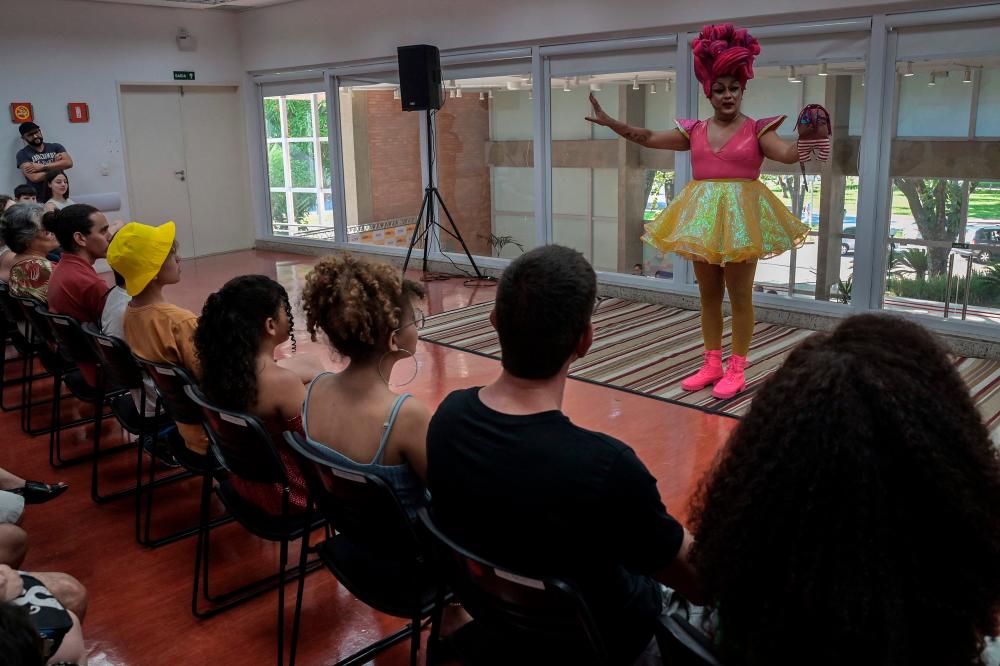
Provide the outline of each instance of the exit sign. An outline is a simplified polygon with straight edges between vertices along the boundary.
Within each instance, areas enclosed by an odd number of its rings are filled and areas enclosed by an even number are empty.
[[[191,81],[195,80],[195,71],[173,71],[173,80],[184,80]]]

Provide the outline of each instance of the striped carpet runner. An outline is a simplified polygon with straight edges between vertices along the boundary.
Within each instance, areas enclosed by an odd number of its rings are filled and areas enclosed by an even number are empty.
[[[606,299],[601,302],[594,315],[595,338],[589,354],[572,365],[570,374],[574,378],[639,393],[663,400],[736,417],[746,413],[756,391],[767,377],[778,369],[791,349],[814,332],[808,330],[763,323],[756,323],[747,372],[747,391],[730,400],[720,401],[711,397],[711,387],[699,392],[687,393],[680,388],[681,381],[700,367],[702,347],[699,312],[619,299]],[[495,358],[501,356],[497,336],[488,319],[493,303],[487,302],[429,317],[421,335],[423,340]],[[996,441],[1000,438],[1000,362],[956,356],[956,364]],[[728,347],[731,335],[728,316],[725,321],[723,344]]]

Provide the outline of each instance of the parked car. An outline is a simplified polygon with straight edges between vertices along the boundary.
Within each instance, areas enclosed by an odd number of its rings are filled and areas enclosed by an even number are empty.
[[[972,245],[984,245],[991,246],[981,248],[971,247],[972,260],[981,263],[988,263],[1000,260],[1000,226],[988,226],[976,229],[971,240]]]

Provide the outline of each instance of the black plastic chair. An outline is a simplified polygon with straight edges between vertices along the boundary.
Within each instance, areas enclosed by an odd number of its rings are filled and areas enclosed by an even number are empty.
[[[28,362],[35,357],[35,350],[19,327],[19,323],[24,322],[24,317],[18,305],[11,298],[9,294],[9,288],[6,283],[0,282],[0,325],[3,331],[4,341],[4,354],[2,366],[0,366],[0,411],[12,411],[22,409],[23,399],[26,383],[31,380],[39,377],[28,373]],[[6,404],[6,389],[11,386],[20,386],[22,390],[22,401],[16,404]],[[8,365],[20,363],[22,370],[20,376],[9,378],[7,372]],[[7,359],[6,352],[8,346],[12,346],[17,355]]]
[[[61,360],[55,357],[45,341],[39,335],[32,333],[31,324],[27,317],[21,304],[10,294],[8,285],[0,281],[0,308],[6,320],[14,326],[8,330],[8,337],[22,360],[21,382],[21,399],[17,405],[4,405],[4,410],[20,409],[20,427],[25,433],[36,435],[49,432],[49,428],[32,428],[30,422],[31,412],[34,407],[51,404],[52,398],[34,401],[32,391],[35,381],[53,376],[45,368],[45,360],[51,364],[58,359],[60,367],[64,365]],[[43,372],[35,373],[35,360],[43,361]],[[44,359],[40,358],[41,353],[47,354]]]
[[[199,535],[202,528],[202,520],[206,520],[208,529],[233,520],[230,516],[224,516],[208,521],[213,477],[221,471],[218,461],[211,452],[200,454],[188,448],[178,434],[167,439],[168,450],[186,471],[202,478],[202,485],[198,524],[157,538],[151,537],[152,510],[155,481],[155,473],[159,440],[154,438],[147,482],[142,484],[142,457],[138,463],[136,500],[137,504],[136,539],[140,545],[155,548],[195,535]],[[144,376],[149,377],[155,387],[158,398],[156,408],[158,414],[161,409],[176,423],[203,426],[203,419],[201,408],[190,400],[184,390],[187,385],[194,385],[194,381],[185,369],[179,366],[152,362],[133,354],[133,358]],[[147,493],[144,524],[139,516],[143,492]]]
[[[365,604],[384,614],[411,620],[404,628],[337,662],[336,666],[346,666],[368,662],[381,652],[407,638],[411,639],[411,665],[416,666],[423,620],[431,616],[436,606],[444,603],[445,592],[415,523],[406,513],[393,490],[377,476],[337,464],[319,455],[298,433],[285,432],[285,440],[296,455],[310,491],[310,508],[314,504],[337,533],[317,546],[320,559],[344,587]],[[293,666],[303,597],[303,583],[300,579],[293,627],[292,662]]]
[[[98,356],[79,322],[71,316],[51,313],[44,305],[35,303],[36,314],[49,324],[56,342],[63,357],[77,364],[89,364],[96,368],[96,385],[91,385],[80,371],[64,378],[67,386],[74,397],[93,406],[93,453],[73,459],[89,459],[92,463],[92,496],[97,501],[107,501],[123,495],[117,494],[105,497],[95,496],[98,464],[100,459],[112,453],[130,448],[134,445],[129,442],[101,450],[101,443],[105,405],[113,406],[116,402],[132,401],[127,388],[109,381]],[[59,430],[52,433],[56,441],[56,454],[60,461]]]
[[[95,323],[87,323],[82,325],[82,330],[99,363],[99,380],[107,385],[119,387],[127,391],[114,399],[111,404],[111,410],[123,429],[137,437],[137,447],[136,483],[132,486],[103,495],[99,491],[98,464],[95,456],[92,472],[91,497],[95,503],[103,503],[136,493],[142,484],[142,443],[147,434],[155,438],[164,429],[174,425],[168,414],[156,407],[153,415],[147,415],[147,398],[141,370],[126,342],[116,337],[103,334]],[[192,477],[191,472],[185,470],[154,480],[153,485],[158,486],[175,480]],[[139,391],[140,405],[135,403],[132,391]],[[136,522],[140,520],[140,503],[136,501]]]
[[[279,666],[284,661],[284,584],[297,577],[302,580],[307,572],[304,560],[309,548],[308,541],[311,530],[325,526],[324,518],[313,520],[309,513],[294,515],[290,509],[290,490],[287,468],[273,440],[258,418],[250,414],[221,408],[211,403],[191,384],[184,388],[189,398],[201,407],[204,415],[204,424],[210,436],[210,447],[229,476],[221,481],[215,490],[226,508],[245,529],[259,538],[279,543],[279,568],[277,574],[254,582],[226,594],[230,598],[203,615],[213,615],[257,596],[278,586],[278,612],[277,625]],[[230,482],[233,477],[246,481],[281,486],[281,516],[274,516],[243,497]],[[196,563],[193,603],[196,610],[199,576],[203,575],[207,597],[210,534],[199,534],[199,546]],[[302,539],[303,566],[287,569],[289,541]]]
[[[661,651],[665,663],[677,666],[724,666],[716,648],[712,643],[710,638],[681,615],[671,614],[664,619],[663,624],[664,631],[659,634],[668,640],[660,640]]]
[[[456,649],[471,663],[522,663],[527,652],[535,655],[530,662],[589,664],[608,664],[608,657],[604,641],[583,597],[572,583],[557,578],[528,576],[497,565],[467,550],[446,536],[435,524],[426,507],[417,512],[421,522],[440,547],[440,561],[447,582],[474,622],[458,632],[477,637],[467,643],[468,656],[456,640]]]
[[[94,419],[93,415],[64,422],[61,415],[62,400],[67,397],[73,397],[102,409],[97,403],[98,398],[96,389],[87,383],[75,362],[61,345],[52,327],[47,306],[34,298],[22,296],[12,297],[20,306],[30,327],[30,338],[36,343],[38,357],[43,367],[53,378],[50,425],[46,428],[36,429],[31,427],[31,408],[26,409],[25,431],[32,435],[49,433],[49,463],[54,467],[59,468],[91,461],[92,451],[69,458],[62,457],[61,430],[91,423]],[[31,406],[31,384],[29,383],[27,402]],[[69,389],[69,396],[62,395],[63,386]]]

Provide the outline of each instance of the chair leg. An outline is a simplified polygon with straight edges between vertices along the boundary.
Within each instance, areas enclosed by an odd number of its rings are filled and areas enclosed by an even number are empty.
[[[304,595],[304,587],[307,558],[309,550],[309,532],[307,529],[302,538],[299,561],[297,593],[293,616],[293,624],[289,660],[289,666],[295,666],[298,639],[301,620],[301,611]],[[306,508],[305,525],[311,525],[313,508],[311,498],[308,498]]]
[[[53,385],[52,408],[50,424],[51,429],[49,433],[50,447],[49,462],[52,467],[59,467],[62,461],[60,455],[60,446],[61,442],[59,425],[61,413],[61,404],[62,374],[57,372],[53,377]],[[31,412],[30,397],[31,387],[29,384],[29,402],[27,407],[28,413],[28,431],[31,432],[30,423]]]
[[[284,617],[285,595],[285,582],[283,574],[278,583],[278,607],[277,630],[277,665],[282,666],[284,659]],[[283,538],[280,544],[279,567],[279,573],[284,574],[287,565],[288,553],[288,538]]]
[[[209,504],[211,493],[211,478],[208,474],[203,479],[203,484],[201,493],[199,526],[197,536],[194,577],[192,591],[192,613],[197,619],[211,616],[199,610],[198,606],[199,590],[199,581],[203,565],[205,567],[206,589],[207,593],[207,541],[209,537],[208,519],[209,515]]]
[[[413,630],[411,636],[411,643],[410,662],[411,666],[417,666],[421,636],[421,619],[419,616],[412,619],[412,624]]]

